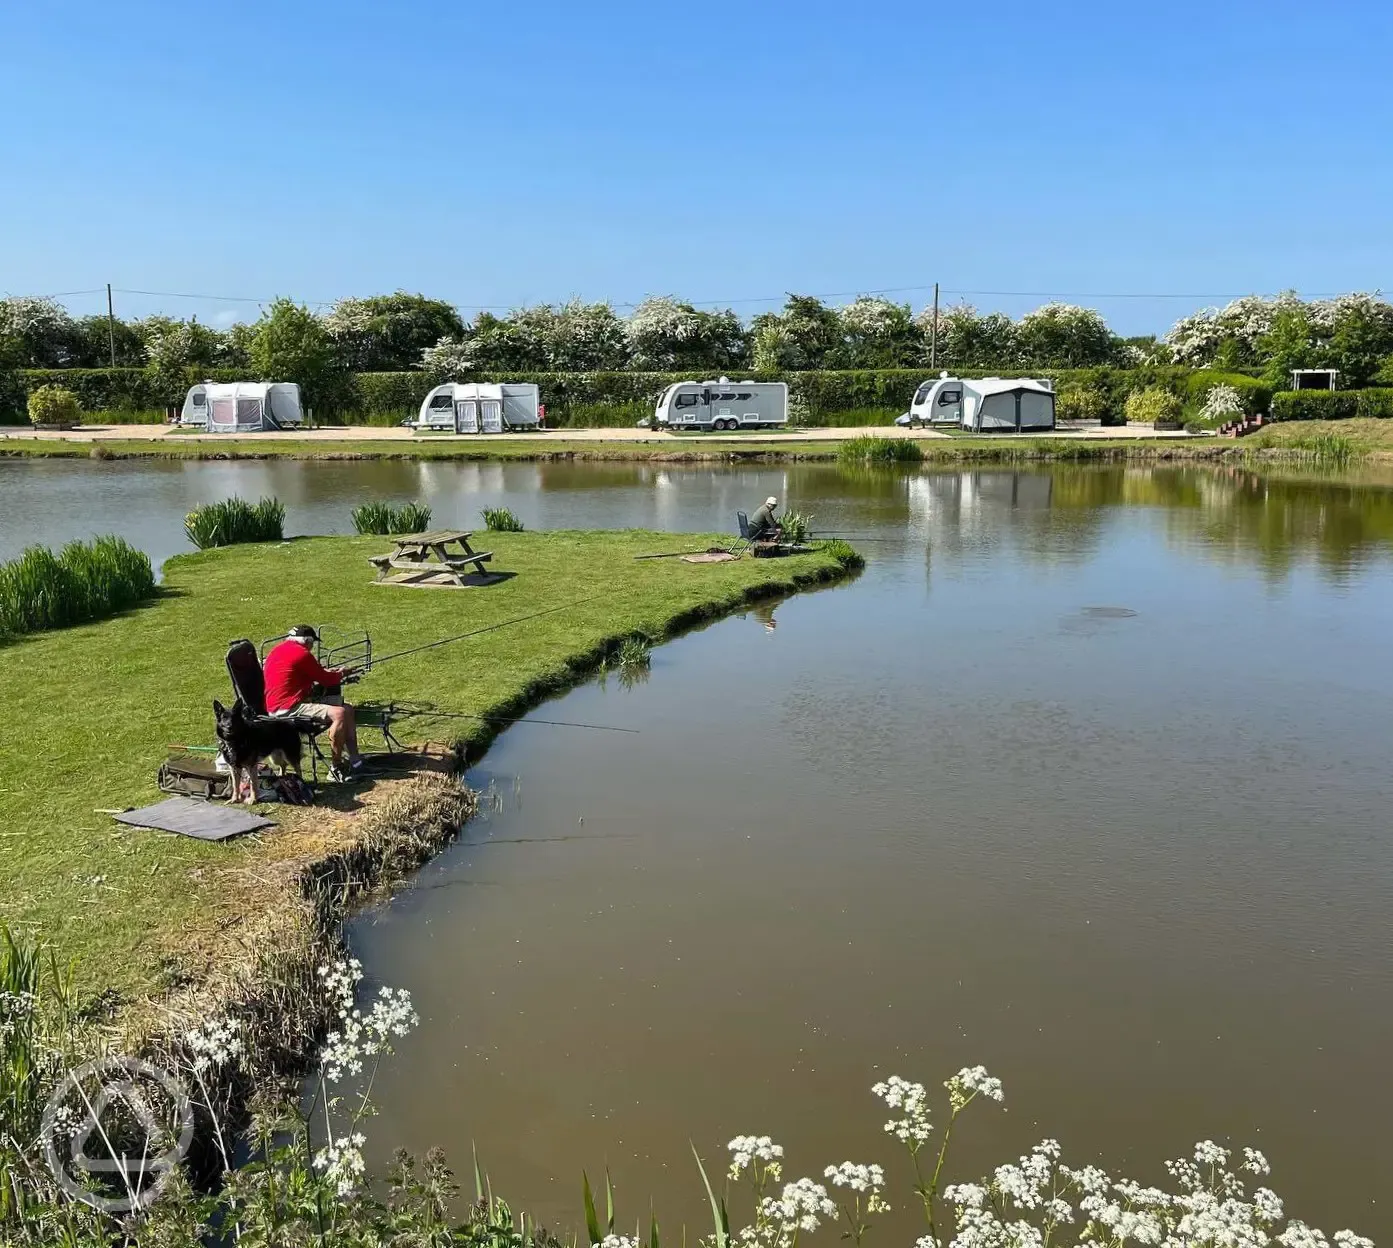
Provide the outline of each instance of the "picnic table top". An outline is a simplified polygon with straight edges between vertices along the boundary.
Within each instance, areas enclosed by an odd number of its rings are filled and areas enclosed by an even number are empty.
[[[435,545],[468,540],[472,535],[472,531],[446,530],[440,530],[421,533],[395,536],[393,540],[399,547],[410,545]]]

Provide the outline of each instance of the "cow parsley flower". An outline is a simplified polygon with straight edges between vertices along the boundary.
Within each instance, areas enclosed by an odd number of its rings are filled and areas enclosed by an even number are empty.
[[[732,1157],[729,1173],[731,1180],[739,1180],[743,1172],[755,1162],[762,1163],[770,1177],[778,1179],[781,1169],[782,1147],[774,1143],[769,1136],[747,1136],[736,1136],[727,1145]]]
[[[197,1028],[185,1033],[185,1041],[193,1056],[193,1069],[197,1072],[234,1063],[244,1053],[244,1045],[239,1035],[239,1025],[235,1019],[207,1019]]]
[[[924,1085],[908,1081],[898,1076],[891,1076],[889,1080],[876,1083],[872,1088],[873,1094],[883,1100],[889,1108],[903,1111],[903,1117],[885,1122],[884,1130],[915,1150],[928,1140],[932,1130],[927,1105],[927,1093]]]
[[[351,1196],[365,1172],[365,1164],[362,1153],[362,1147],[366,1141],[363,1135],[357,1132],[332,1140],[330,1145],[314,1154],[313,1164],[334,1186],[339,1197]]]
[[[982,1065],[969,1068],[965,1067],[954,1076],[946,1081],[944,1086],[948,1089],[952,1108],[956,1111],[960,1110],[976,1096],[980,1095],[999,1102],[1003,1100],[1003,1087],[1000,1079],[990,1076]]]

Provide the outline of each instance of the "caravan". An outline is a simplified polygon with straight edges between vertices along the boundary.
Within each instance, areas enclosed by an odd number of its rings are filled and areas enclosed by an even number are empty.
[[[945,372],[938,378],[925,381],[916,390],[909,411],[897,418],[896,424],[903,426],[949,424],[975,431],[1039,431],[1055,429],[1055,396],[1051,382],[1028,378],[1005,379],[996,377],[965,380],[951,377]]]
[[[667,387],[657,401],[652,424],[655,429],[734,430],[744,428],[780,428],[787,422],[787,384],[782,382],[731,381],[723,377],[712,381],[676,383]]]
[[[179,420],[180,425],[204,428],[209,432],[243,433],[297,428],[305,422],[299,387],[294,383],[243,382],[217,383],[206,381],[190,388],[183,403]]]
[[[405,422],[411,428],[453,432],[462,434],[499,433],[507,430],[540,429],[544,410],[540,405],[538,385],[531,383],[473,383],[447,382],[431,390],[423,401],[416,420]]]

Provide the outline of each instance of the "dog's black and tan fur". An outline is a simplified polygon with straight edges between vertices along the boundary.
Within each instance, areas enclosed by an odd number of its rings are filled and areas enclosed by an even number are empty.
[[[299,778],[303,749],[300,732],[293,722],[252,714],[240,698],[229,709],[216,699],[213,703],[217,735],[222,753],[231,768],[233,781],[233,803],[243,801],[250,805],[256,801],[256,775],[261,760],[266,759],[278,767],[283,775],[289,768]]]

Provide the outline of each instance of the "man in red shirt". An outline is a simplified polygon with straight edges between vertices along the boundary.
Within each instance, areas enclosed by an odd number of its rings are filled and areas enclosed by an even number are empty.
[[[325,669],[312,651],[319,638],[313,626],[298,625],[290,629],[285,639],[272,648],[263,662],[266,708],[271,715],[299,714],[317,716],[328,720],[333,766],[338,778],[345,776],[344,757],[346,752],[349,772],[363,766],[358,751],[354,708],[343,702],[340,692],[346,674],[343,669]]]

